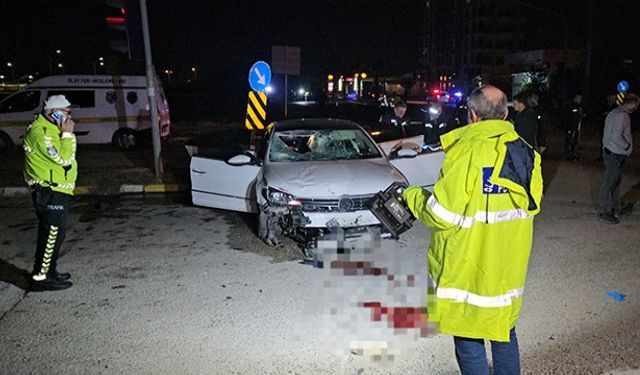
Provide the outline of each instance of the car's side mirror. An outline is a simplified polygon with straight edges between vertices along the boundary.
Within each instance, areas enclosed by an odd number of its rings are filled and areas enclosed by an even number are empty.
[[[417,156],[418,152],[412,149],[407,149],[403,148],[398,150],[391,153],[390,155],[390,159],[409,158],[413,158]]]
[[[246,165],[254,163],[254,159],[251,158],[251,156],[245,154],[241,154],[230,158],[227,162],[229,165],[238,166]]]

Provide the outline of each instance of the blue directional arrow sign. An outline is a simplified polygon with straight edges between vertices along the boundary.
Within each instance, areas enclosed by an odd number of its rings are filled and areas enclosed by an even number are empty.
[[[271,80],[271,68],[266,62],[262,61],[258,61],[253,64],[249,72],[248,80],[252,90],[262,92],[268,86]]]
[[[627,81],[623,80],[618,83],[617,88],[618,92],[622,93],[626,93],[628,91],[629,87],[629,85]]]

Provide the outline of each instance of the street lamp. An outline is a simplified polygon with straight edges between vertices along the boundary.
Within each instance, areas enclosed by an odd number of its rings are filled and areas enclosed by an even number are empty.
[[[174,72],[170,69],[165,69],[165,71],[164,72],[167,78],[168,83],[169,82],[171,81],[171,77],[173,73]]]
[[[12,72],[12,80],[15,80],[15,72],[13,64],[11,62],[7,62],[7,68],[8,66],[11,70]]]
[[[197,77],[197,71],[196,67],[192,67],[191,70],[193,77],[193,81],[195,81]]]
[[[56,49],[54,52],[50,53],[49,54],[49,74],[53,74],[53,66],[56,61],[60,62],[61,60],[62,49]],[[54,56],[55,54],[55,58],[54,60]]]
[[[359,89],[360,95],[363,95],[364,81],[366,79],[367,75],[365,72],[361,72],[363,73],[360,73],[360,79],[361,77]]]

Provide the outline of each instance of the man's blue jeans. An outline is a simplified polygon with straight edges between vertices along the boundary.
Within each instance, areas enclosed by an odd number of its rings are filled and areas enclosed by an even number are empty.
[[[462,375],[489,375],[489,368],[483,339],[474,339],[459,337],[454,337],[456,356],[459,366]],[[494,371],[494,375],[515,375],[520,374],[520,370],[519,349],[515,329],[514,327],[510,332],[510,342],[501,342],[491,341],[491,347]]]

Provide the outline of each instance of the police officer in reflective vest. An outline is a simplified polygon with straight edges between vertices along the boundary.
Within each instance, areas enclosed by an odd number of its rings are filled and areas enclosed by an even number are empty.
[[[380,123],[386,125],[390,134],[390,139],[399,139],[407,137],[407,128],[411,125],[411,121],[409,117],[406,113],[407,111],[407,104],[401,100],[396,101],[392,112],[388,112],[381,116],[379,120]]]
[[[68,216],[68,206],[74,190],[77,173],[76,150],[76,138],[73,132],[75,124],[71,117],[70,102],[62,95],[54,95],[46,99],[43,110],[28,128],[24,140],[25,162],[24,171],[25,182],[32,188],[32,199],[39,222],[34,267],[29,284],[29,291],[63,290],[72,286],[69,273],[61,273],[57,271],[57,261],[61,246],[64,240]]]
[[[450,114],[445,112],[441,104],[436,102],[431,102],[425,108],[421,108],[420,111],[424,114],[423,127],[422,133],[424,137],[423,142],[423,150],[432,151],[441,150],[440,139],[441,136],[455,127],[455,121]]]
[[[440,176],[431,193],[418,186],[408,187],[402,195],[413,215],[432,228],[428,260],[428,268],[435,287],[430,289],[428,315],[440,332],[454,336],[456,356],[462,374],[490,374],[485,352],[484,339],[491,340],[494,369],[496,374],[520,374],[519,354],[515,326],[521,309],[528,261],[532,245],[534,216],[539,212],[542,192],[542,180],[539,154],[516,133],[511,123],[504,121],[508,113],[505,93],[492,86],[483,86],[473,91],[468,100],[469,124],[443,135],[441,140],[445,155]]]

